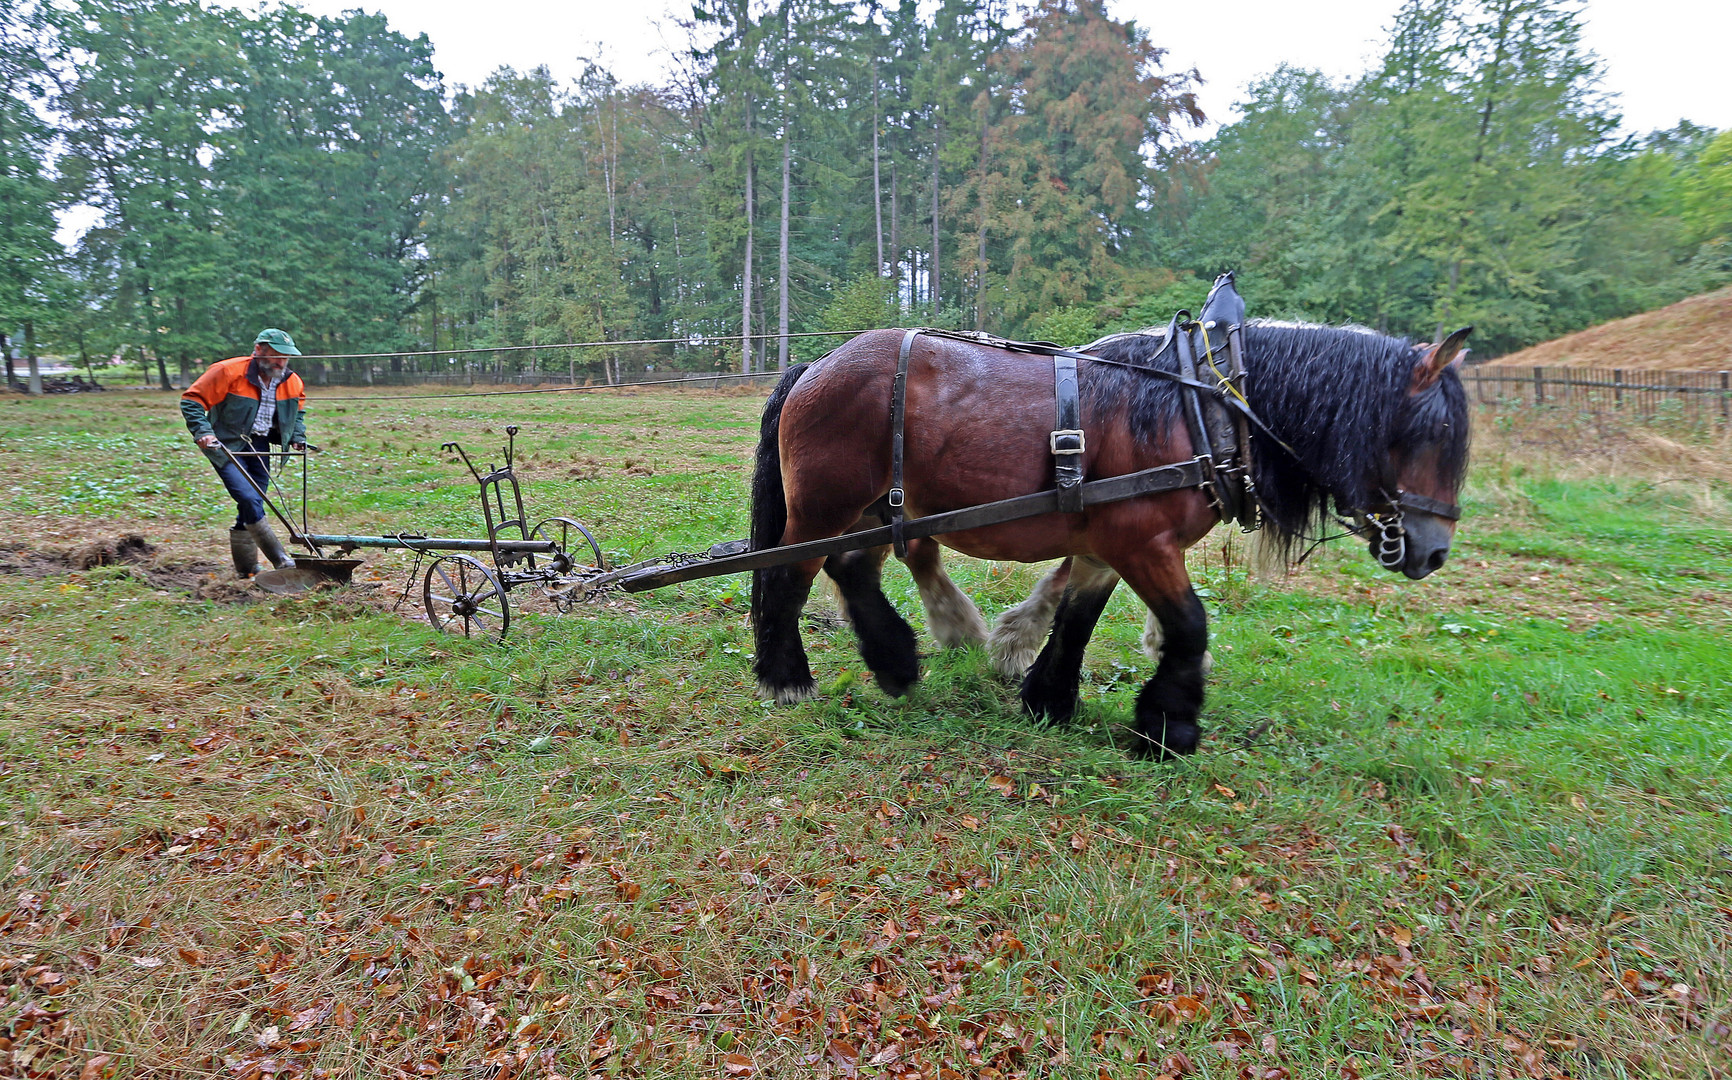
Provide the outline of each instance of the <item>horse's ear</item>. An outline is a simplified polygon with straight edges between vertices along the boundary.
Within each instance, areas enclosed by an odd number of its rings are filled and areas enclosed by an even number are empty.
[[[1419,393],[1433,386],[1448,367],[1461,361],[1467,351],[1463,346],[1474,327],[1468,326],[1451,333],[1443,342],[1434,346],[1416,344],[1415,351],[1425,350],[1413,368],[1410,393]]]

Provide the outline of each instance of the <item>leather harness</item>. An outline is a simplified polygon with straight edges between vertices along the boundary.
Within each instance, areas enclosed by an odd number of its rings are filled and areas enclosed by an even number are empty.
[[[1260,527],[1262,519],[1251,477],[1250,424],[1254,417],[1243,399],[1244,368],[1238,346],[1243,305],[1231,288],[1231,276],[1224,276],[1205,305],[1203,320],[1174,317],[1165,340],[1176,351],[1178,374],[1142,365],[1125,365],[1175,380],[1183,397],[1182,412],[1195,454],[1191,461],[1116,477],[1114,500],[1098,497],[1101,481],[1085,485],[1083,464],[1087,443],[1080,416],[1077,360],[1114,363],[1047,342],[1020,342],[979,333],[922,328],[906,329],[900,346],[891,399],[891,484],[879,508],[897,557],[905,556],[907,539],[1030,516],[1022,511],[1041,499],[1040,513],[1080,513],[1089,505],[1184,487],[1200,487],[1224,521],[1237,521],[1248,533]],[[1054,376],[1055,423],[1047,444],[1054,461],[1054,488],[1048,491],[923,519],[919,532],[905,519],[904,475],[907,371],[913,342],[922,334],[953,339],[1004,350],[1052,356]],[[925,528],[923,523],[970,514],[977,524],[958,527],[953,521],[940,530]],[[1010,511],[1015,503],[1015,516],[975,515],[974,511]],[[1210,386],[1199,367],[1199,358],[1217,381]]]

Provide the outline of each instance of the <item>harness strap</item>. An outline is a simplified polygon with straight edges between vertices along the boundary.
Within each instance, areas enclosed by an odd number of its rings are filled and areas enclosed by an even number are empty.
[[[609,572],[586,583],[592,589],[615,585],[628,592],[638,592],[696,579],[793,563],[893,543],[897,525],[887,525],[815,541],[760,549],[716,559],[705,559],[678,566],[637,565]],[[1058,511],[1058,492],[1049,490],[909,520],[899,528],[906,539],[966,531]],[[1084,507],[1202,485],[1203,463],[1194,459],[1084,483],[1080,489]]]
[[[906,556],[907,548],[903,531],[905,496],[903,485],[906,399],[906,379],[912,344],[921,331],[917,328],[906,331],[899,350],[897,369],[893,381],[891,407],[891,484],[886,499],[889,508],[891,536],[896,556],[900,559]]]
[[[1085,435],[1080,426],[1080,410],[1076,360],[1075,356],[1055,355],[1053,359],[1055,387],[1055,428],[1049,436],[1050,451],[1053,455],[1059,512],[1078,513],[1083,510],[1083,457],[1085,449]]]
[[[1225,518],[1226,514],[1216,482],[1216,449],[1211,443],[1208,427],[1202,411],[1202,398],[1195,389],[1181,389],[1181,410],[1191,441],[1194,454],[1205,463],[1205,481],[1202,488],[1211,505]],[[1167,340],[1173,343],[1180,376],[1185,383],[1199,384],[1193,342],[1190,334],[1181,326],[1179,317],[1175,316],[1168,329]]]

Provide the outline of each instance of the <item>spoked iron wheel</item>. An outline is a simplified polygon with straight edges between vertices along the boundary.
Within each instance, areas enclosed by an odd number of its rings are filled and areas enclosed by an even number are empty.
[[[552,542],[557,549],[550,561],[550,569],[559,574],[570,573],[578,564],[578,556],[573,549],[585,544],[594,558],[593,567],[602,570],[608,569],[606,560],[592,532],[581,522],[565,517],[552,517],[541,522],[531,533],[531,538]]]
[[[424,578],[423,597],[429,620],[436,629],[470,638],[503,640],[510,623],[510,610],[505,591],[496,576],[479,561],[466,555],[448,555],[437,558],[429,567]]]

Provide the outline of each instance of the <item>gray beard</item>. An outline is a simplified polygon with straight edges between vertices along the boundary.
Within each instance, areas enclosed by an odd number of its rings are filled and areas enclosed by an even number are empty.
[[[255,357],[250,360],[248,372],[249,380],[262,389],[269,386],[276,374],[271,367]]]

